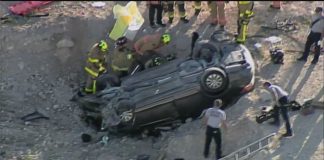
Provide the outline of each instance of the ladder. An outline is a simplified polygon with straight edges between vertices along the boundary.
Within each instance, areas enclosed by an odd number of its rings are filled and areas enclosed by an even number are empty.
[[[275,136],[276,134],[274,133],[272,133],[246,146],[241,148],[222,158],[219,160],[243,160],[247,158],[252,154],[257,152],[265,148],[270,144],[271,140],[271,138]]]

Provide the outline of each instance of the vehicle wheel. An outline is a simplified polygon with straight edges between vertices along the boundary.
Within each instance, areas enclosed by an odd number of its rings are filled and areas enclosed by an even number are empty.
[[[127,123],[133,120],[134,116],[134,105],[128,100],[122,100],[118,102],[117,107],[117,113],[119,116],[122,123]]]
[[[207,69],[201,78],[201,86],[203,90],[212,93],[217,93],[221,92],[225,90],[228,84],[228,79],[224,71],[219,68],[209,68],[211,69]]]

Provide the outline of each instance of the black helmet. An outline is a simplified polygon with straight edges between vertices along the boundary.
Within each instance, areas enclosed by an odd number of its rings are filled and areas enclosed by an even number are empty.
[[[125,36],[118,38],[116,41],[116,46],[121,46],[127,43],[127,38]]]

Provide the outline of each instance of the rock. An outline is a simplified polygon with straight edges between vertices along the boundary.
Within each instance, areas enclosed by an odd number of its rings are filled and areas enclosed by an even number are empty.
[[[22,70],[24,69],[24,62],[19,62],[18,65],[19,69]]]
[[[45,99],[46,99],[46,95],[42,92],[39,92],[38,95],[40,98]]]
[[[68,39],[63,39],[59,41],[56,45],[57,48],[66,48],[73,47],[74,46],[74,42],[72,40]]]
[[[192,118],[188,118],[184,121],[187,123],[192,122]]]
[[[55,109],[55,110],[59,108],[59,106],[60,105],[57,104],[53,105],[53,109]]]

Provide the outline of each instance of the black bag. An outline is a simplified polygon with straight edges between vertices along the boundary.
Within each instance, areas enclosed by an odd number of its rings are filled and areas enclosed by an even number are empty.
[[[271,59],[274,64],[285,64],[283,63],[284,59],[284,53],[282,49],[276,48],[274,49],[270,49],[270,53]]]

